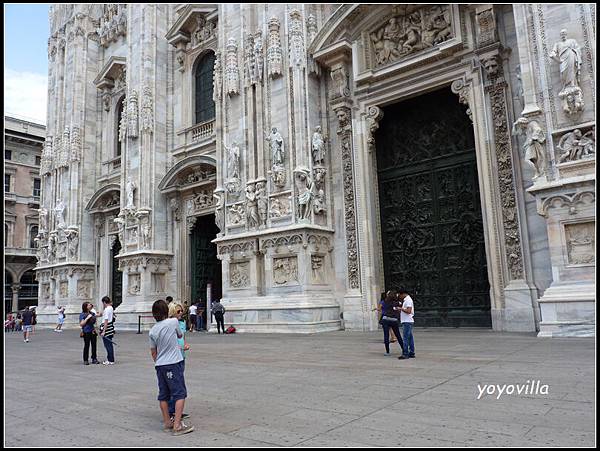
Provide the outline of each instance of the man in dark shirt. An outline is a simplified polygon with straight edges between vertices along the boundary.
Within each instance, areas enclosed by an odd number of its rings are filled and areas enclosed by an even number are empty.
[[[33,325],[33,321],[34,313],[32,309],[26,308],[24,312],[22,314],[23,328],[24,338],[24,342],[29,342],[29,335],[32,329]]]

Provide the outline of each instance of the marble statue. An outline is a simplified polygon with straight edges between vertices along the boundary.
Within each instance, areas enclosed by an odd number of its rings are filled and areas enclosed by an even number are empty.
[[[240,149],[236,142],[234,141],[231,146],[225,146],[227,153],[227,164],[228,174],[227,174],[230,179],[235,178],[239,179],[240,153]]]
[[[127,201],[126,208],[130,209],[135,207],[134,206],[134,192],[136,188],[135,184],[131,178],[130,176],[126,184],[126,195]]]
[[[272,161],[273,165],[283,165],[285,156],[284,149],[283,137],[276,127],[273,127],[271,133],[266,139],[270,142],[270,146],[272,157]]]
[[[66,206],[61,198],[55,208],[56,218],[56,227],[60,229],[64,229],[66,226],[64,215],[65,210]]]
[[[321,127],[317,125],[313,134],[311,143],[312,147],[312,151],[313,163],[316,165],[325,163],[325,141],[323,136],[321,132]]]
[[[526,139],[524,146],[525,158],[531,165],[534,169],[535,172],[533,178],[535,180],[545,174],[545,148],[544,143],[546,139],[543,129],[540,126],[537,121],[528,119],[529,118],[521,117],[514,123],[513,133],[518,134],[525,135]]]

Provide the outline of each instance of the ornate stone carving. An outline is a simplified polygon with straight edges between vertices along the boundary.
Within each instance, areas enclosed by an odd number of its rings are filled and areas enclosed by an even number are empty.
[[[481,60],[483,66],[489,78],[492,79],[496,78],[499,74],[499,69],[500,65],[498,60],[499,56],[498,54],[492,54],[487,56],[482,57]]]
[[[325,139],[322,133],[320,126],[316,126],[312,136],[311,143],[311,147],[313,163],[315,165],[325,165]]]
[[[264,59],[263,42],[262,31],[258,30],[254,36],[254,47],[255,69],[255,77],[257,81],[262,83],[263,79],[264,69]]]
[[[249,262],[238,262],[236,263],[230,263],[229,268],[230,281],[229,285],[233,288],[242,288],[250,286]]]
[[[198,216],[188,216],[186,219],[186,225],[188,233],[189,234],[191,234],[196,224]]]
[[[128,293],[132,295],[138,295],[140,291],[141,285],[141,277],[139,273],[130,273],[128,276]]]
[[[333,82],[331,93],[331,99],[336,99],[342,97],[350,97],[349,80],[348,75],[345,66],[341,65],[332,70],[330,75]]]
[[[70,140],[70,161],[73,162],[80,161],[82,152],[82,141],[80,133],[80,128],[77,126],[73,126],[71,133]]]
[[[573,265],[582,264],[595,264],[595,221],[582,223],[570,224],[565,225],[565,235],[568,260],[568,263]]]
[[[271,178],[273,184],[278,188],[284,188],[286,184],[286,170],[284,165],[279,164],[279,165],[275,164],[272,166],[272,170],[268,171],[268,174]]]
[[[305,67],[306,61],[302,16],[299,10],[293,9],[289,14],[289,61],[291,67],[298,67],[300,68]]]
[[[272,17],[269,21],[268,25],[269,31],[267,54],[268,70],[269,76],[275,78],[282,75],[283,55],[280,36],[280,22],[276,17]]]
[[[248,229],[257,228],[259,224],[258,203],[256,194],[256,190],[254,185],[252,182],[247,184],[245,193],[246,201],[245,207],[246,211],[246,222]]]
[[[48,210],[44,207],[43,206],[39,209],[37,209],[39,216],[39,233],[43,235],[44,234],[48,231]]]
[[[69,127],[65,127],[61,137],[58,138],[55,143],[55,149],[57,153],[57,157],[55,161],[57,168],[68,167],[69,160],[70,156],[70,131]]]
[[[215,223],[219,229],[222,234],[225,230],[224,205],[224,193],[222,189],[216,189],[213,194],[216,205],[215,208]]]
[[[126,207],[124,208],[130,209],[134,209],[135,207],[134,194],[136,189],[136,185],[132,179],[131,177],[128,177],[126,185],[126,192],[127,200]]]
[[[270,143],[270,147],[272,158],[272,162],[273,166],[278,165],[283,165],[285,161],[285,154],[283,137],[276,127],[273,127],[271,133],[266,136],[266,140]]]
[[[471,121],[473,122],[472,112],[470,108],[469,99],[469,86],[464,79],[459,79],[452,82],[451,87],[451,91],[459,96],[459,102],[467,107],[466,113]]]
[[[62,298],[67,298],[68,296],[68,283],[67,281],[63,281],[59,283],[59,296]]]
[[[546,139],[544,131],[536,120],[520,117],[515,123],[513,127],[513,133],[518,134],[525,135],[526,139],[523,146],[525,159],[531,164],[535,172],[533,178],[535,180],[545,175],[545,146],[544,144]]]
[[[214,204],[214,199],[212,189],[205,189],[194,193],[193,197],[188,200],[188,204],[187,215],[193,215],[212,207]]]
[[[142,133],[153,134],[154,119],[153,112],[153,101],[152,90],[148,85],[143,88],[142,100],[141,119],[141,129]]]
[[[240,172],[240,149],[235,140],[231,146],[224,146],[227,153],[227,174],[228,178],[226,184],[227,192],[233,195],[239,193],[241,189]]]
[[[127,123],[128,125],[127,116],[127,101],[123,101],[122,106],[121,119],[119,125],[119,140],[122,144],[126,142],[127,132]]]
[[[271,218],[279,218],[291,215],[291,205],[289,197],[275,197],[271,199],[271,206],[269,212]]]
[[[349,288],[356,289],[360,287],[356,224],[352,156],[352,132],[350,110],[347,106],[342,106],[335,109],[335,113],[338,120],[338,128],[337,132],[341,147],[343,175],[344,201],[344,216],[347,253],[348,277]]]
[[[273,280],[276,285],[284,285],[298,282],[298,268],[297,257],[286,257],[282,258],[273,258]]]
[[[259,227],[266,227],[267,223],[268,211],[268,199],[266,191],[266,185],[264,179],[256,181],[256,197],[259,222]]]
[[[138,95],[136,90],[132,90],[130,95],[128,96],[128,100],[127,121],[128,119],[127,131],[128,137],[134,139],[138,137],[139,126],[138,119]]]
[[[68,244],[68,253],[70,258],[76,258],[77,256],[79,241],[79,233],[77,229],[67,229],[65,233],[66,233]]]
[[[238,63],[237,46],[235,38],[230,38],[226,47],[226,64],[225,73],[227,94],[231,96],[239,94],[239,76]]]
[[[380,66],[403,58],[418,51],[429,48],[446,41],[452,37],[452,30],[450,12],[450,5],[436,5],[432,6],[425,6],[407,15],[396,13],[383,25],[370,34],[376,65]]]
[[[244,206],[241,204],[236,204],[238,205],[233,205],[228,208],[228,224],[235,226],[244,224],[245,212]]]
[[[563,111],[569,115],[574,115],[582,111],[584,107],[583,95],[580,86],[580,73],[582,61],[580,47],[575,39],[567,39],[567,31],[564,29],[560,31],[561,40],[555,44],[550,54],[551,58],[560,63],[560,75],[562,88],[558,95],[563,104]]]
[[[216,26],[214,22],[208,21],[206,20],[205,16],[201,15],[196,16],[197,23],[196,27],[192,34],[191,39],[192,46],[196,46],[201,44],[211,39],[216,37]]]
[[[315,14],[309,14],[306,19],[307,37],[307,47],[311,45],[316,36],[318,32],[317,20]],[[309,73],[317,75],[320,75],[320,67],[316,61],[309,54],[308,59],[308,65]]]
[[[109,4],[105,4],[103,15],[100,19],[99,26],[96,31],[96,32],[99,37],[100,44],[104,47],[108,47],[111,42],[116,42],[120,36],[125,36],[127,31],[127,14],[126,16],[127,5]]]
[[[40,171],[42,175],[48,174],[52,172],[53,158],[54,158],[53,153],[52,143],[53,139],[52,136],[46,136],[45,143],[42,155],[40,166]]]
[[[66,228],[65,216],[65,212],[66,206],[63,200],[61,199],[60,198],[54,210],[55,212],[56,223],[55,227],[59,229],[63,229]]]
[[[324,282],[325,278],[323,272],[324,256],[316,255],[311,255],[311,264],[312,278],[312,282],[319,284]]]
[[[375,151],[375,141],[374,134],[379,127],[379,122],[383,117],[383,111],[378,106],[372,106],[368,108],[366,120],[368,129],[367,141],[369,153]]]
[[[307,168],[299,166],[294,171],[298,193],[298,219],[303,220],[309,220],[314,194],[314,183],[310,176],[310,172]]]
[[[221,53],[219,50],[215,52],[215,59],[213,75],[213,101],[218,102],[222,97],[222,79],[223,75],[222,70]]]
[[[88,280],[78,280],[77,285],[77,296],[80,298],[85,299],[89,299],[91,296],[91,287],[92,281]]]
[[[497,29],[494,11],[492,4],[490,6],[476,13],[477,33],[477,42],[479,47],[483,47],[487,45],[495,43],[497,40]]]
[[[171,198],[169,202],[169,205],[173,214],[173,216],[176,221],[180,221],[181,219],[181,203],[179,199],[177,198]]]
[[[106,112],[109,112],[111,108],[111,101],[112,97],[110,93],[106,90],[104,90],[101,96],[103,105]]]
[[[595,156],[595,129],[591,130],[584,134],[578,129],[573,130],[575,131],[564,134],[561,138],[556,148],[561,152],[558,157],[559,163],[563,163],[587,158],[591,158]]]
[[[244,47],[244,62],[245,82],[245,86],[248,87],[252,85],[257,83],[256,57],[254,51],[254,38],[252,34],[247,34],[245,38]]]

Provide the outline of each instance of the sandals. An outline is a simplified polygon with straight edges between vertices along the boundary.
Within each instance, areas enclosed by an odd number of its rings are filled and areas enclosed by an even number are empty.
[[[181,428],[177,430],[173,428],[172,436],[177,436],[189,433],[193,431],[195,426],[191,425],[186,425],[185,423],[181,422]]]

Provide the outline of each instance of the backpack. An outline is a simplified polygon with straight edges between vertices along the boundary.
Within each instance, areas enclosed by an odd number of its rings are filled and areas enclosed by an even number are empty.
[[[227,334],[232,334],[236,332],[236,330],[234,326],[232,326],[234,325],[230,326],[226,329],[224,333]]]

